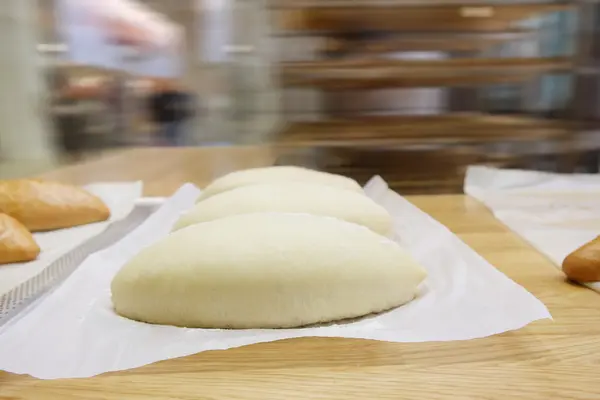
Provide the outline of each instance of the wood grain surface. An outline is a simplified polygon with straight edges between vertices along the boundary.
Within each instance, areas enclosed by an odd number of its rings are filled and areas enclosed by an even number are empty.
[[[88,379],[45,381],[0,372],[0,400],[139,399],[153,400],[174,399],[411,399],[597,399],[600,392],[598,374],[600,359],[600,296],[596,293],[566,282],[560,272],[547,260],[504,227],[477,201],[461,195],[409,197],[410,201],[447,226],[476,251],[508,276],[526,288],[547,305],[554,317],[554,321],[540,321],[516,331],[477,340],[440,343],[410,343],[402,344],[360,340],[309,338],[289,340],[222,351],[213,351],[158,363],[132,370],[108,374]],[[48,173],[44,177],[80,184],[95,181],[144,180],[146,195],[170,195],[181,183],[189,181],[203,185],[216,176],[235,169],[272,164],[283,150],[270,148],[144,149],[125,151],[98,160]]]

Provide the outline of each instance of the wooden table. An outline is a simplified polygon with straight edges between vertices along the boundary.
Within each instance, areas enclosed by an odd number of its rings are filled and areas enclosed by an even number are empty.
[[[403,344],[361,340],[321,338],[304,338],[250,346],[224,351],[212,351],[177,359],[165,361],[132,370],[107,374],[89,379],[44,381],[0,372],[0,399],[55,399],[59,400],[80,399],[289,399],[293,398],[336,399],[544,399],[597,399],[600,395],[600,294],[565,282],[561,273],[542,256],[509,231],[475,200],[461,195],[446,196],[418,196],[408,198],[449,228],[491,263],[547,304],[555,321],[539,321],[517,331],[477,340],[440,343]],[[130,150],[81,165],[57,170],[43,176],[79,184],[103,180],[144,180],[146,196],[170,195],[181,183],[188,181],[203,185],[215,176],[235,169],[272,164],[280,151],[268,148],[152,149]]]

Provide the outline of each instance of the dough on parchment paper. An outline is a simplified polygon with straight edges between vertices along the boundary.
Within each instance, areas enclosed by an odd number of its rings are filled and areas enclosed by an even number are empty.
[[[112,298],[116,312],[124,317],[150,323],[203,328],[287,328],[362,316],[386,310],[407,303],[416,296],[419,285],[427,273],[396,243],[362,226],[333,218],[303,214],[273,213],[256,213],[232,216],[184,228],[143,250],[118,272],[112,283]]]
[[[330,186],[299,182],[287,183],[263,184],[244,186],[218,194],[196,204],[190,211],[183,215],[175,225],[174,231],[193,224],[209,221],[232,215],[260,212],[278,212],[303,213],[333,217],[365,226],[377,233],[388,236],[392,233],[392,220],[390,214],[382,207],[368,197],[360,193]]]
[[[362,193],[362,187],[354,180],[345,176],[322,172],[300,167],[290,166],[274,166],[272,167],[256,168],[237,171],[228,174],[215,180],[204,189],[198,201],[201,201],[215,195],[238,187],[255,184],[264,183],[289,182],[302,182],[326,185],[351,190]]]

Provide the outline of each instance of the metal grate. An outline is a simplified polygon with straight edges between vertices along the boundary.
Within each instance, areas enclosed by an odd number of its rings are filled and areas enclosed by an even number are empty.
[[[23,311],[36,300],[57,287],[73,273],[89,255],[112,245],[139,226],[156,210],[157,205],[137,205],[125,219],[112,223],[108,228],[98,235],[88,240],[55,261],[37,275],[24,282],[0,297],[0,328]]]

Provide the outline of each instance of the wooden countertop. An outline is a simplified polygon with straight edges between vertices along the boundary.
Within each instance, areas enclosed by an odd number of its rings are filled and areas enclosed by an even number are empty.
[[[482,339],[455,342],[403,344],[361,340],[321,338],[304,338],[250,346],[224,351],[212,351],[177,359],[160,362],[140,368],[86,379],[45,381],[0,372],[0,399],[62,400],[77,399],[261,399],[317,398],[322,399],[544,399],[590,399],[598,397],[598,366],[600,362],[600,296],[596,293],[565,282],[562,274],[542,256],[509,231],[475,200],[461,195],[409,197],[411,201],[448,227],[486,259],[545,303],[554,317],[554,321],[539,321],[520,330]],[[147,196],[170,195],[181,183],[189,181],[202,185],[217,175],[235,169],[272,164],[279,153],[275,148],[243,148],[173,149],[126,150],[97,160],[47,173],[44,177],[80,184],[93,181],[144,180]]]

